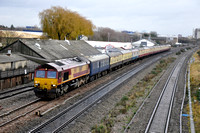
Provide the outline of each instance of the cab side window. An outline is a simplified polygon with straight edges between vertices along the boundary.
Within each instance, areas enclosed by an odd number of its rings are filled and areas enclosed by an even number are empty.
[[[61,79],[62,77],[62,73],[60,71],[58,74],[58,79]]]
[[[69,76],[69,73],[67,72],[64,73],[63,81],[68,80]]]

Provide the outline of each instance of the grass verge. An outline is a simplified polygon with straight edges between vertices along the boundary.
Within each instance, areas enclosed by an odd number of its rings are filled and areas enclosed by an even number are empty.
[[[190,68],[190,84],[192,100],[192,105],[193,115],[195,127],[196,132],[200,133],[200,88],[199,90],[200,86],[200,51],[198,51],[193,55],[194,61],[191,65]],[[189,114],[189,107],[187,109]]]
[[[153,87],[155,84],[159,79],[161,75],[161,72],[166,69],[168,65],[174,61],[176,59],[173,57],[169,57],[171,58],[164,59],[159,62],[156,66],[156,67],[152,69],[152,71],[148,74],[140,81],[126,94],[122,97],[120,101],[117,102],[114,108],[110,110],[108,115],[103,118],[100,123],[95,125],[91,128],[91,132],[94,133],[106,133],[115,132],[115,130],[119,131],[119,130],[123,131],[125,127],[130,121],[135,114],[141,103],[150,92]]]

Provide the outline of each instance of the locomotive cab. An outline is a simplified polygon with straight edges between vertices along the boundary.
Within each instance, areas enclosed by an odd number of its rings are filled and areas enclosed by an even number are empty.
[[[55,94],[58,83],[58,73],[56,69],[50,66],[46,65],[40,67],[35,70],[34,85],[34,91],[37,97],[44,98],[42,97],[46,98],[44,97],[54,98],[56,97]]]
[[[72,58],[57,60],[54,62],[45,64],[39,67],[35,70],[34,85],[34,90],[37,97],[42,98],[48,98],[53,99],[62,95],[67,92],[69,88],[70,89],[78,87],[84,84],[88,81],[89,77],[90,70],[89,69],[89,61],[85,60],[80,57],[80,59],[78,58]]]

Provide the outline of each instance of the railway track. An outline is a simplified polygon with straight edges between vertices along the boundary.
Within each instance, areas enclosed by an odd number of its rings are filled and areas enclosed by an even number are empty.
[[[69,99],[60,100],[62,101],[61,103],[54,106],[53,107],[49,106],[51,103],[52,102],[41,100],[43,99],[38,98],[26,104],[12,110],[1,115],[0,116],[0,128],[2,128],[14,122],[16,122],[21,118],[25,116],[34,112],[35,115],[41,116],[45,115],[45,114],[59,106],[63,105],[67,101],[72,98],[77,96],[79,94],[77,94],[73,96],[68,98]],[[48,109],[41,113],[40,110],[40,109],[46,106],[52,107]]]
[[[37,105],[39,101],[40,103],[41,99],[37,98],[39,99],[35,99],[35,100],[28,103],[19,107],[8,112],[1,115],[0,116],[1,120],[0,118],[0,127],[2,127],[6,125],[19,119],[20,118],[25,116],[30,113],[47,104],[49,103],[45,101],[45,102],[38,105]]]
[[[182,133],[182,127],[183,129],[182,125],[183,121],[182,123],[182,119],[184,104],[186,92],[186,86],[187,80],[186,82],[187,74],[187,70],[186,68],[184,78],[185,82],[184,89],[184,93],[181,106],[180,115],[180,119],[179,123],[180,121],[179,129],[180,133]],[[189,62],[188,60],[187,65]]]
[[[163,132],[167,133],[170,119],[171,113],[172,108],[175,94],[178,78],[180,73],[179,73],[182,66],[187,56],[185,54],[185,56],[181,58],[179,62],[175,65],[162,91],[151,116],[146,128],[145,133],[150,132]]]
[[[69,107],[50,119],[30,131],[31,133],[40,132],[58,132],[65,128],[66,126],[82,114],[92,106],[96,103],[103,97],[113,90],[119,85],[135,74],[142,70],[146,67],[162,58],[162,56],[160,56],[142,65],[139,65],[137,68],[130,71],[129,71],[120,77],[117,78],[113,80],[107,84],[97,90],[81,100]],[[162,55],[165,56],[169,54],[170,53]]]
[[[0,100],[12,97],[26,92],[33,91],[33,88],[35,87],[29,86],[25,87],[23,87],[12,90],[0,92]]]

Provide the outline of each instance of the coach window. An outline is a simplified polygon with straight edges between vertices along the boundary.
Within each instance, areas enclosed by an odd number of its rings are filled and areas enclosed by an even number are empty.
[[[64,79],[63,77],[64,82],[66,80],[68,80],[69,74],[70,73],[66,72],[64,74]]]

